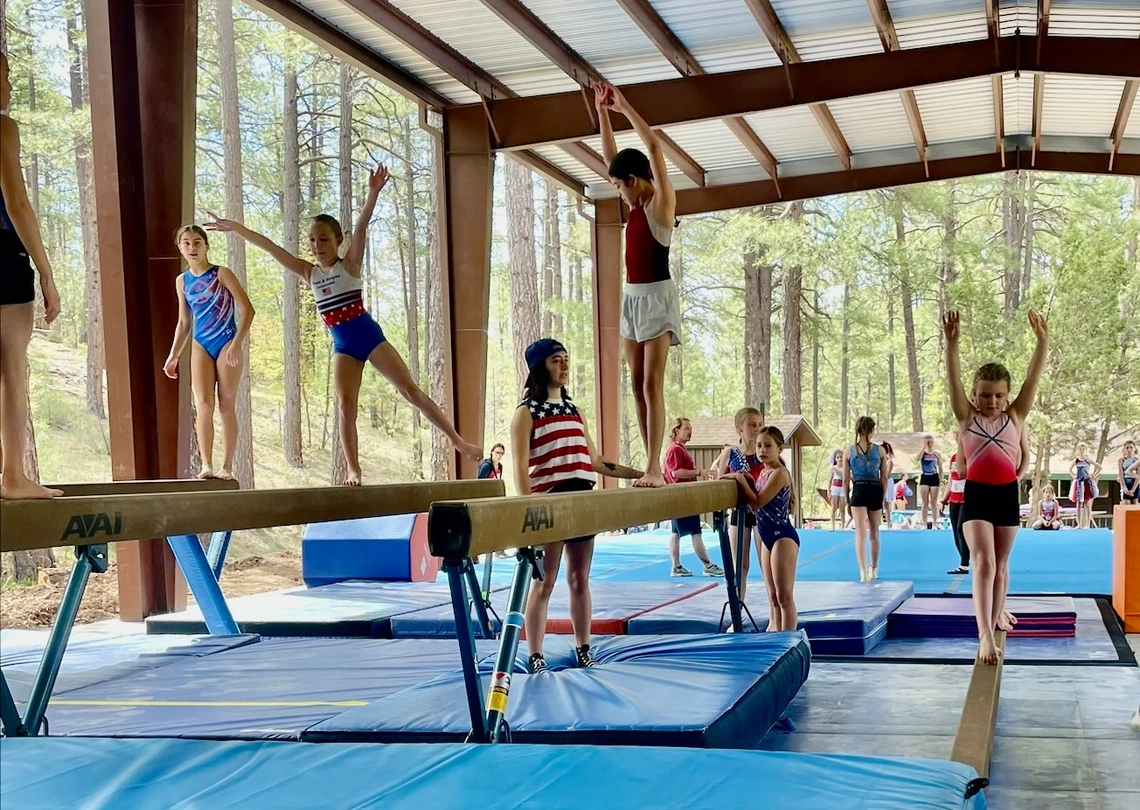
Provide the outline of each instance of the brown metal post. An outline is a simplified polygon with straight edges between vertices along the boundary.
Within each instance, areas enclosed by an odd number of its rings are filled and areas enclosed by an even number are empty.
[[[466,440],[481,444],[484,434],[491,249],[494,154],[491,149],[487,120],[481,108],[446,108],[443,112],[443,175],[439,210],[442,259],[442,314],[449,338],[444,342],[446,371],[447,401],[457,430]],[[478,462],[457,456],[458,478],[475,478]]]
[[[113,478],[117,480],[175,478],[186,474],[189,451],[189,368],[174,383],[160,371],[178,316],[173,284],[182,264],[173,243],[174,230],[192,213],[197,21],[197,0],[86,0],[91,88],[94,167],[106,347]],[[185,585],[164,539],[118,544],[120,614],[124,620],[137,621],[154,614],[180,609],[185,606]]]
[[[595,434],[599,452],[611,459],[618,460],[622,395],[621,388],[621,340],[619,330],[621,300],[622,234],[621,202],[616,198],[596,201],[592,237],[592,247],[594,271],[593,286],[594,354],[595,359],[597,424]],[[609,488],[616,487],[618,482],[611,478],[601,478],[602,486]]]

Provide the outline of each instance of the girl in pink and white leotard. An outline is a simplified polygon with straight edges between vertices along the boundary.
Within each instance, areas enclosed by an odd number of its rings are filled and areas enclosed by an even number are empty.
[[[1012,629],[1011,619],[1003,612],[1008,585],[1008,560],[1020,523],[1018,473],[1022,458],[1022,435],[1045,362],[1048,344],[1048,330],[1045,318],[1031,309],[1028,316],[1037,343],[1025,379],[1017,398],[1009,402],[1011,379],[1008,369],[996,362],[984,365],[975,373],[970,396],[962,385],[958,346],[960,331],[958,312],[949,312],[943,322],[950,399],[958,424],[958,459],[965,462],[965,491],[960,521],[973,563],[973,600],[980,641],[978,657],[982,663],[995,664],[1000,656],[994,631]]]

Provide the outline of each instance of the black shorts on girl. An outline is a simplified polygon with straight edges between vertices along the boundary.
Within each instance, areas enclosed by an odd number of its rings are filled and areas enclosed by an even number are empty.
[[[933,474],[922,474],[919,482],[920,486],[933,487],[940,486],[940,477],[935,473]]]
[[[876,481],[863,482],[858,480],[852,484],[851,498],[849,503],[852,508],[866,508],[871,511],[882,511],[884,503],[884,490],[882,484]]]
[[[35,298],[34,272],[27,252],[15,231],[0,228],[0,268],[4,268],[0,274],[0,305],[13,305],[33,302]]]
[[[754,528],[756,524],[755,514],[750,510],[746,510],[745,523],[745,528],[750,529]],[[729,525],[733,526],[737,526],[737,509],[732,509],[729,513]]]
[[[987,522],[996,527],[1019,527],[1021,523],[1019,482],[1015,480],[1006,484],[992,485],[968,480],[965,482],[964,501],[960,518],[961,524],[977,520]]]

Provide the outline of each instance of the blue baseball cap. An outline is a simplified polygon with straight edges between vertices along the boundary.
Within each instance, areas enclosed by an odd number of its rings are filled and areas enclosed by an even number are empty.
[[[560,342],[552,338],[542,338],[529,345],[525,351],[525,359],[528,369],[531,373],[549,358],[558,353],[567,351]],[[532,378],[529,373],[526,383],[529,387]]]

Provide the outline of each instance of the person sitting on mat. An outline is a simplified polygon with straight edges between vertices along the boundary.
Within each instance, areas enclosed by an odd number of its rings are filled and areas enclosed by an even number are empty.
[[[179,315],[170,352],[163,365],[163,372],[171,379],[177,379],[180,359],[192,334],[191,363],[191,382],[195,404],[195,427],[201,459],[199,478],[231,479],[238,434],[238,421],[235,407],[238,388],[242,373],[242,343],[249,331],[255,312],[246,291],[231,270],[210,263],[208,257],[209,244],[206,232],[198,225],[190,224],[179,229],[174,241],[188,268],[174,279],[179,306]],[[215,401],[221,418],[223,446],[222,465],[215,476],[213,467],[214,415]]]
[[[362,477],[359,460],[357,424],[358,402],[363,370],[369,362],[434,426],[446,435],[459,453],[474,460],[482,459],[482,449],[462,438],[442,409],[417,384],[399,353],[387,340],[381,327],[364,308],[362,271],[368,227],[380,192],[388,182],[390,172],[381,165],[369,175],[368,194],[361,210],[347,250],[341,258],[340,249],[344,241],[341,223],[329,214],[313,216],[309,229],[309,246],[316,260],[315,264],[295,256],[266,237],[234,221],[217,217],[205,224],[208,230],[235,233],[273,256],[282,266],[296,274],[311,287],[317,308],[331,336],[333,344],[333,376],[339,415],[339,439],[348,469],[343,485],[360,486]]]
[[[1069,499],[1075,503],[1077,510],[1077,528],[1086,529],[1091,527],[1092,519],[1092,506],[1099,493],[1097,482],[1101,467],[1099,463],[1088,458],[1088,445],[1082,442],[1078,446],[1075,459],[1070,468],[1072,483],[1070,490]]]
[[[661,463],[661,450],[665,427],[664,381],[669,347],[681,344],[681,322],[678,288],[670,273],[669,248],[675,222],[676,194],[669,177],[660,139],[613,85],[597,81],[593,86],[603,150],[611,181],[631,210],[625,230],[626,287],[622,302],[620,327],[625,357],[631,373],[638,424],[648,460],[646,474],[635,486],[659,487],[665,484]],[[618,151],[610,121],[611,110],[626,117],[650,154],[632,148]]]
[[[1061,528],[1058,502],[1056,501],[1053,487],[1050,485],[1045,488],[1042,499],[1038,505],[1038,516],[1033,524],[1033,529],[1040,530],[1056,530]]]
[[[770,614],[768,631],[795,631],[798,625],[797,611],[794,599],[794,589],[800,539],[788,515],[795,505],[790,473],[780,459],[785,440],[782,432],[774,426],[766,426],[760,432],[757,445],[761,471],[758,479],[743,471],[733,473],[743,500],[755,513],[757,527],[761,542],[758,552],[769,600]]]
[[[880,535],[881,513],[884,501],[887,469],[883,462],[883,455],[881,446],[871,441],[876,425],[874,419],[868,416],[861,416],[856,423],[856,442],[849,447],[845,454],[844,487],[850,491],[849,501],[855,526],[855,552],[860,571],[860,582],[867,582],[876,580],[880,554]],[[868,564],[866,549],[868,530],[870,535],[870,559]]]
[[[672,564],[671,577],[689,577],[692,573],[680,563],[680,536],[686,535],[690,536],[695,554],[702,563],[704,576],[723,577],[723,570],[710,559],[702,537],[701,517],[697,515],[673,520],[669,549]],[[709,474],[697,470],[694,460],[685,446],[692,436],[692,426],[688,419],[681,417],[676,420],[671,432],[672,441],[666,449],[664,471],[666,482],[672,484],[696,481]]]
[[[1137,445],[1133,440],[1125,441],[1121,458],[1118,465],[1118,478],[1120,485],[1120,495],[1122,504],[1136,504],[1140,498],[1137,493],[1140,489],[1140,458],[1137,454]]]
[[[932,530],[935,517],[936,506],[943,473],[942,466],[942,457],[934,448],[934,436],[928,433],[924,435],[922,448],[915,458],[916,463],[921,471],[918,488],[920,504],[920,523],[924,523],[928,530]]]
[[[961,521],[973,562],[973,600],[980,641],[978,659],[983,664],[996,664],[1000,654],[996,646],[995,629],[1010,630],[1012,626],[1004,609],[1009,582],[1008,559],[1021,522],[1018,471],[1022,461],[1022,437],[1048,353],[1048,328],[1046,320],[1034,310],[1028,311],[1029,324],[1037,339],[1024,382],[1016,399],[1009,403],[1011,376],[1006,366],[994,362],[981,366],[974,374],[971,399],[962,383],[959,356],[960,322],[958,312],[950,311],[942,322],[946,343],[946,362],[951,404],[958,423],[958,456],[966,461],[966,480]]]
[[[569,377],[569,356],[562,343],[550,338],[543,338],[531,344],[525,351],[525,361],[529,371],[524,398],[516,409],[511,425],[512,470],[518,494],[588,491],[594,487],[596,473],[616,478],[639,479],[643,472],[612,462],[598,453],[591,439],[584,417],[571,400],[566,388]],[[537,673],[547,670],[543,649],[549,602],[556,582],[563,553],[567,557],[566,573],[571,623],[574,631],[577,663],[581,667],[594,667],[595,660],[590,649],[592,608],[589,580],[595,537],[588,536],[543,545],[542,576],[530,589],[524,615],[530,672]]]
[[[717,477],[724,478],[736,473],[743,472],[758,480],[762,467],[757,451],[757,444],[760,433],[764,426],[763,416],[757,408],[744,407],[735,414],[735,425],[738,435],[737,445],[728,445],[722,451],[714,467]],[[757,537],[755,515],[750,511],[745,511],[743,533],[737,523],[737,509],[731,509],[729,515],[729,525],[728,530],[730,546],[734,561],[740,561],[736,574],[740,583],[740,601],[745,601],[750,563],[750,548],[754,533]]]

